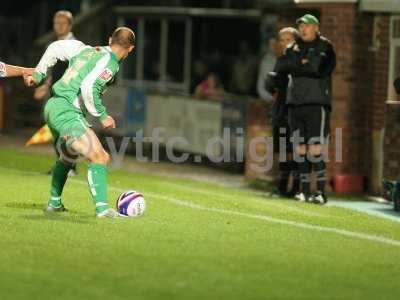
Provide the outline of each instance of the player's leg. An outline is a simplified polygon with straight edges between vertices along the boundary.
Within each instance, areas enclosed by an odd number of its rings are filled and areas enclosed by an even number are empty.
[[[301,192],[295,196],[295,199],[301,201],[307,201],[310,197],[310,165],[307,159],[306,152],[307,154],[307,148],[305,140],[306,136],[306,122],[305,111],[304,107],[294,107],[289,109],[289,123],[291,128],[292,134],[292,138],[293,146],[295,150],[295,160],[297,164],[301,187]]]
[[[307,151],[307,148],[305,144],[302,144],[297,147],[297,152],[298,156],[300,159],[298,163],[298,170],[302,194],[298,200],[305,201],[309,201],[309,200],[311,196],[311,167],[306,155]]]
[[[67,148],[65,143],[58,138],[55,140],[58,142],[55,148],[58,149],[59,158],[56,162],[52,170],[52,176],[50,192],[50,198],[48,202],[47,212],[59,212],[66,211],[61,199],[62,193],[70,171],[71,169],[76,163],[78,156],[70,152]]]
[[[59,212],[66,211],[61,198],[64,186],[66,182],[68,173],[71,167],[71,162],[77,157],[71,156],[68,160],[66,154],[62,155],[59,155],[53,168],[51,174],[52,176],[50,190],[50,198],[48,201],[48,205],[46,209],[47,212]],[[63,107],[62,102],[59,102],[51,97],[44,107],[44,118],[52,133],[54,142],[55,148],[63,148],[65,144],[60,134],[61,130],[66,119],[64,113],[65,108]],[[65,153],[65,151],[60,151]]]
[[[90,191],[96,206],[96,214],[100,217],[117,217],[118,213],[109,208],[107,196],[107,164],[109,160],[109,156],[102,146],[97,137],[84,118],[84,116],[71,107],[68,103],[61,101],[50,101],[46,106],[46,113],[49,126],[58,132],[61,140],[66,146],[68,151],[64,153],[71,153],[82,156],[89,161],[88,172],[88,179]],[[64,156],[56,165],[58,172],[55,172],[54,178],[58,183],[58,193],[62,192],[62,188],[67,180],[68,173],[74,162],[67,164]]]
[[[293,145],[290,140],[291,136],[291,132],[290,127],[287,119],[285,124],[283,124],[286,129],[284,139],[286,142],[286,157],[288,165],[289,173],[290,171],[289,177],[292,176],[292,186],[289,192],[288,191],[288,196],[291,197],[295,196],[299,191],[300,189],[300,180],[299,176],[297,163],[294,158],[293,151],[294,151],[293,146]]]
[[[78,175],[77,164],[75,164],[77,163],[73,164],[71,169],[68,174],[69,177],[72,177]]]
[[[69,178],[77,175],[77,166],[76,162],[71,162],[70,165],[68,173]],[[54,143],[54,152],[57,158],[58,158],[62,155],[61,154],[57,146]],[[56,167],[54,166],[53,166],[48,173],[52,175],[53,169]]]
[[[104,149],[94,131],[90,128],[86,128],[86,131],[81,135],[70,142],[70,147],[77,153],[86,158],[89,162],[87,180],[88,178],[89,189],[96,207],[96,214],[100,217],[115,217],[119,215],[116,212],[110,209],[108,202],[107,189],[107,165],[109,161],[109,155]]]
[[[278,165],[279,176],[277,189],[273,192],[271,196],[276,197],[287,197],[287,188],[290,175],[290,166],[287,160],[286,155],[286,150],[285,148],[286,142],[281,140],[287,136],[285,132],[286,128],[283,128],[278,124],[273,127],[273,141],[275,160],[279,160]],[[280,157],[284,151],[285,157]]]
[[[43,99],[42,102],[42,112],[44,121],[47,123],[46,118],[46,109],[47,103],[53,98],[47,99],[48,95],[46,94]],[[61,156],[60,149],[60,145],[57,145],[57,143],[53,143],[53,147],[56,159],[59,160]],[[76,164],[77,163],[72,163],[72,167],[70,168],[69,169],[68,175],[71,176],[77,175]],[[52,174],[54,170],[57,166],[55,164],[47,173],[48,175],[52,175]],[[49,107],[53,110],[54,105],[50,103]],[[47,117],[49,114],[49,109],[47,109]],[[52,131],[53,135],[53,140],[57,140],[54,138],[54,134]]]
[[[321,106],[316,106],[310,120],[311,127],[310,128],[310,133],[311,137],[309,141],[309,159],[312,163],[312,167],[315,173],[316,177],[316,183],[317,191],[315,197],[316,202],[323,204],[327,202],[327,197],[325,192],[325,188],[327,179],[327,175],[325,159],[323,155],[323,151],[328,139],[329,133],[329,127],[330,113],[325,107]]]
[[[298,164],[293,158],[293,154],[289,155],[291,156],[288,155],[290,164],[290,169],[292,180],[292,185],[290,190],[289,191],[289,196],[292,197],[298,193],[299,193],[300,189],[300,176]]]

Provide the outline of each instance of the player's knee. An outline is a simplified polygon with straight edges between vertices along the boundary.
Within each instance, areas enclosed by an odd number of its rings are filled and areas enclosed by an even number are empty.
[[[307,151],[306,145],[299,145],[296,150],[298,155],[306,155],[306,149]]]
[[[101,164],[106,165],[108,164],[110,160],[110,156],[109,155],[106,151],[102,150],[103,151],[97,151],[93,152],[89,160],[90,160],[91,163]]]
[[[109,163],[110,159],[110,157],[108,153],[104,151],[101,151],[98,155],[98,163],[105,165],[107,165]]]
[[[108,165],[110,161],[110,156],[107,152],[103,151],[102,157],[103,161],[103,164]]]
[[[76,159],[69,158],[64,156],[60,156],[59,160],[64,164],[68,166],[72,166],[71,167],[76,164]]]
[[[62,152],[61,152],[59,156],[60,161],[67,165],[72,165],[76,164],[77,160],[78,160],[78,156],[76,155],[68,155]]]

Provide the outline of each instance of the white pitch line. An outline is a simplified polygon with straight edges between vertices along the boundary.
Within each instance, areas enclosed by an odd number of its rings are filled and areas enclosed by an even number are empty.
[[[400,241],[384,237],[358,232],[332,227],[326,227],[299,222],[276,218],[264,215],[246,213],[230,210],[202,206],[191,202],[176,198],[155,193],[145,193],[149,196],[169,201],[169,202],[177,205],[199,210],[214,212],[219,213],[244,217],[266,221],[272,223],[286,225],[298,228],[322,232],[328,232],[333,233],[351,238],[376,242],[393,246],[400,247]],[[109,186],[109,189],[119,192],[125,191],[124,189],[111,186]],[[75,179],[70,180],[82,185],[87,185],[86,182]],[[23,173],[36,173],[38,172],[29,172],[19,171]],[[4,170],[9,168],[0,167]]]
[[[194,209],[202,210],[220,213],[233,215],[266,221],[272,223],[287,225],[299,228],[306,229],[323,232],[329,232],[348,237],[377,242],[394,246],[400,247],[400,241],[398,240],[357,232],[331,227],[326,227],[293,221],[276,218],[264,215],[252,214],[229,210],[210,207],[206,207],[202,206],[192,203],[177,199],[172,199],[169,197],[162,197],[170,202],[181,206],[185,206]],[[155,196],[159,198],[161,196]]]
[[[193,209],[206,211],[238,216],[261,220],[277,224],[288,225],[294,227],[322,232],[328,232],[352,238],[371,241],[394,246],[400,247],[400,241],[384,237],[346,230],[333,227],[325,227],[306,223],[287,220],[263,215],[247,213],[224,209],[203,206],[187,201],[173,197],[162,195],[155,193],[146,193],[148,196],[165,200],[176,205],[187,207]],[[109,186],[109,189],[118,192],[124,192],[125,189]],[[86,185],[86,183],[76,179],[72,179],[73,182]]]
[[[265,205],[290,211],[298,213],[305,215],[312,216],[327,218],[335,218],[335,216],[314,212],[295,207],[284,205],[274,202],[268,201],[264,199],[256,198],[250,195],[239,195],[241,196],[245,196],[249,197],[248,200],[256,201],[261,203]],[[193,192],[194,191],[199,194],[202,194],[208,196],[217,197],[225,199],[230,198],[230,196],[225,194],[214,192],[202,190],[195,187],[190,186],[186,186],[175,183],[168,183],[168,185]]]
[[[306,210],[300,208],[283,205],[278,203],[260,199],[253,197],[250,194],[248,200],[256,201],[268,206],[282,209],[298,213],[309,216],[321,217],[326,218],[335,218],[335,216],[323,214]],[[195,187],[190,187],[182,185],[175,183],[168,182],[168,185],[193,192],[194,191],[199,194],[209,196],[222,198],[226,200],[230,196],[225,195],[225,194],[202,190]],[[42,173],[31,171],[22,171],[17,169],[9,168],[4,167],[0,166],[0,169],[11,170],[18,172],[22,172],[28,174],[39,174],[43,175]],[[247,195],[242,195],[245,196]]]

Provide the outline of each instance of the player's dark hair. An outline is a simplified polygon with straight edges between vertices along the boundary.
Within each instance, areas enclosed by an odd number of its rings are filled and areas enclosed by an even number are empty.
[[[130,28],[126,27],[118,27],[113,33],[111,37],[111,44],[118,45],[124,48],[128,48],[135,45],[135,35],[133,31]]]

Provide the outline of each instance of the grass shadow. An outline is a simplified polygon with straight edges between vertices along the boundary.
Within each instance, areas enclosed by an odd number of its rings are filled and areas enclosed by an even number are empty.
[[[46,204],[44,203],[39,203],[41,204],[36,203],[16,202],[9,202],[4,205],[4,207],[8,208],[25,210],[44,211]],[[74,215],[74,216],[78,215],[78,212],[77,211],[68,209],[68,215]]]
[[[247,188],[262,192],[272,192],[276,186],[273,182],[266,181],[266,180],[257,179],[253,179],[251,180],[246,180],[246,186]]]
[[[34,203],[16,202],[9,202],[4,205],[4,207],[9,208],[17,209],[30,210],[43,210],[45,206],[44,205],[43,203],[37,204],[39,203]]]
[[[44,213],[40,215],[22,215],[21,218],[26,219],[33,221],[45,221],[43,220],[62,222],[77,224],[84,224],[86,225],[95,223],[92,221],[90,221],[89,216],[85,217],[87,216],[81,217],[81,216],[72,218],[64,213],[52,214],[48,214]]]

